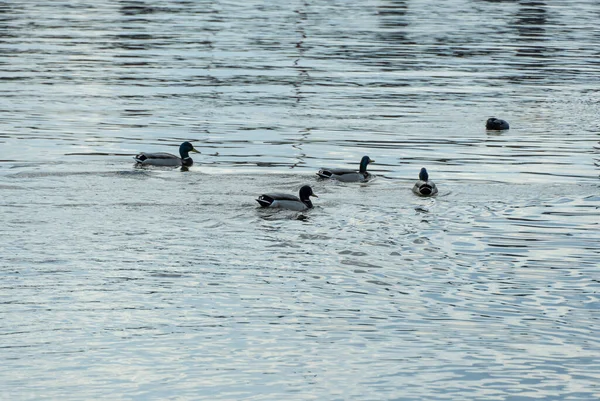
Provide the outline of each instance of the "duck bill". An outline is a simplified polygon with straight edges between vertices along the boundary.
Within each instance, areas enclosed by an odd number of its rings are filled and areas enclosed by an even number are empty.
[[[202,153],[194,148],[192,148],[190,152],[198,153]]]
[[[318,197],[317,195],[313,193],[314,194],[312,194],[309,196],[315,197],[319,198]]]
[[[375,163],[375,160],[371,159],[370,158],[369,163]]]

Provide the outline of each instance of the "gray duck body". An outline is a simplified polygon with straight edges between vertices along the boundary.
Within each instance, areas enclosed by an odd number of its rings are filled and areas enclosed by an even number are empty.
[[[359,170],[344,168],[323,168],[318,171],[317,174],[320,178],[327,179],[333,179],[342,182],[365,182],[370,180],[375,177],[375,176],[367,171],[367,164],[376,162],[368,157],[370,156],[364,156],[361,160]]]
[[[135,156],[134,159],[138,165],[145,166],[150,166],[189,167],[193,165],[193,161],[189,154],[189,152],[201,153],[196,150],[190,142],[183,142],[179,148],[180,157],[169,153],[163,152],[150,153],[142,152]]]
[[[310,196],[318,197],[313,191],[311,187],[306,185],[301,188],[299,192],[299,197],[294,195],[281,193],[269,193],[260,195],[256,200],[262,208],[278,208],[296,211],[304,211],[313,208],[313,205],[310,199]]]

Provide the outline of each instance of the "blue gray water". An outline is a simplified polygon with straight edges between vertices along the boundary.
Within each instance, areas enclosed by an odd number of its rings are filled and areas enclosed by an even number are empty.
[[[0,400],[591,400],[600,399],[600,142],[598,118],[600,114],[600,3],[594,0],[312,1],[42,1],[0,2]],[[134,168],[132,156],[139,151],[173,151],[186,139],[202,151],[191,170]],[[267,191],[294,193],[306,183],[320,196],[308,213],[260,210],[254,198]],[[367,185],[316,181],[319,167],[355,167],[363,154],[377,160],[369,169],[378,177]],[[441,191],[436,198],[418,198],[409,190],[424,165]],[[510,121],[510,131],[486,132],[484,122],[491,115]]]

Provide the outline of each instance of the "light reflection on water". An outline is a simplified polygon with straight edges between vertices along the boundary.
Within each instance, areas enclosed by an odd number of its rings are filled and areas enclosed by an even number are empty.
[[[598,290],[599,228],[598,164],[597,21],[600,7],[591,1],[455,1],[441,5],[421,0],[359,3],[306,1],[289,4],[128,1],[90,4],[30,2],[0,5],[2,53],[0,160],[0,230],[2,293],[0,399],[178,398],[193,399],[595,399],[599,396]],[[139,151],[176,151],[182,140],[191,140],[202,152],[189,172],[165,169],[134,169],[131,156]],[[295,193],[306,182],[319,194],[314,211],[303,213],[258,210],[254,197],[266,191]],[[364,153],[378,161],[369,167],[379,178],[362,186],[315,180],[320,166],[356,166]],[[424,165],[441,190],[436,198],[416,198],[409,189]],[[512,123],[509,132],[485,132],[484,121],[493,114]]]

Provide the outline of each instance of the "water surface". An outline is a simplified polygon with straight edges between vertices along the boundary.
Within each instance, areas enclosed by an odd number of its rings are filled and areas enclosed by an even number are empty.
[[[2,304],[0,308],[0,399],[365,400],[590,400],[600,398],[599,234],[598,21],[600,6],[593,1],[367,1],[355,4],[341,1],[294,1],[289,3],[156,1],[106,2],[8,2],[0,5],[0,265]],[[132,157],[137,151],[175,151],[183,140],[191,140],[200,151],[191,170],[134,168]],[[320,196],[308,213],[260,210],[254,199],[263,192],[295,192],[306,183]],[[365,185],[317,181],[315,173],[321,166],[354,167],[365,153],[377,161],[368,168],[378,177]],[[418,198],[409,191],[423,165],[441,190],[436,198]],[[509,120],[510,131],[486,132],[484,122],[491,115]]]

